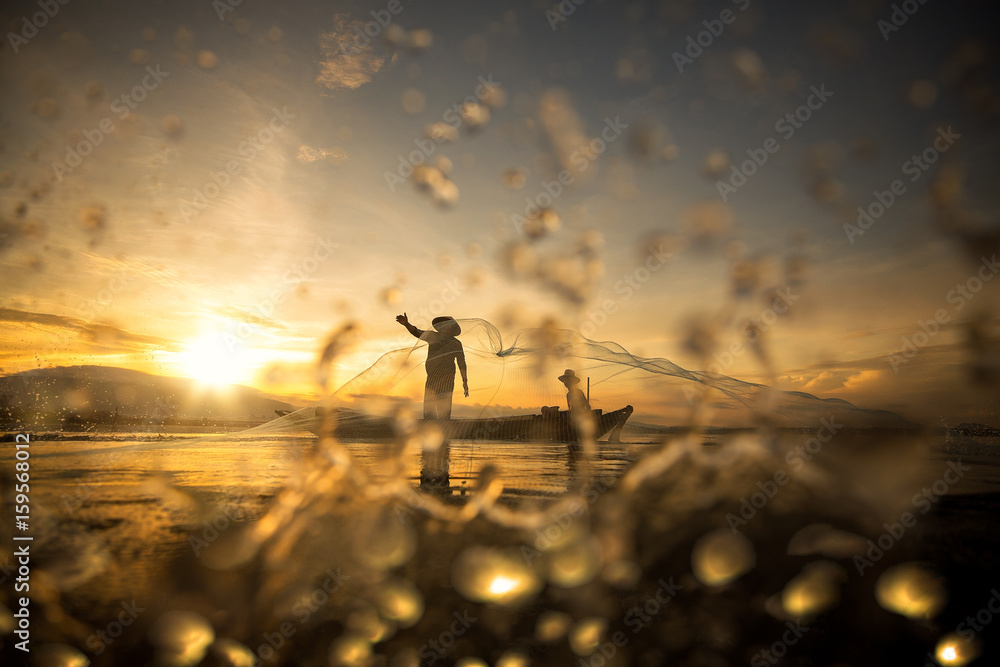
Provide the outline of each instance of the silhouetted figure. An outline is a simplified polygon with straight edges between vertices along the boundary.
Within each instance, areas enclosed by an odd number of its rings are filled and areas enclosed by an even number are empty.
[[[459,324],[450,316],[435,317],[432,322],[435,331],[423,331],[409,323],[406,313],[396,318],[412,335],[428,342],[428,354],[425,366],[427,375],[424,397],[424,420],[449,420],[451,416],[456,364],[462,376],[465,397],[469,396],[467,370],[463,346],[456,338],[461,332]]]
[[[566,396],[568,408],[572,413],[578,410],[590,410],[590,404],[584,392],[577,386],[580,382],[574,371],[570,369],[566,369],[563,375],[557,379],[566,386],[568,391]]]

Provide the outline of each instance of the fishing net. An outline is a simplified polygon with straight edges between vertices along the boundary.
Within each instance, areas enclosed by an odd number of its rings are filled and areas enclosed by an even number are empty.
[[[547,327],[520,330],[505,337],[495,325],[481,318],[459,320],[469,379],[469,398],[463,397],[457,369],[452,418],[458,421],[508,419],[567,411],[567,388],[558,379],[565,370],[574,371],[593,409],[605,415],[632,406],[634,411],[623,428],[626,434],[653,433],[701,420],[715,426],[743,427],[763,423],[782,428],[816,428],[822,418],[834,418],[849,427],[905,427],[907,422],[889,413],[859,408],[845,401],[824,399],[800,392],[784,392],[710,371],[688,370],[667,359],[638,357],[616,342],[591,340],[572,330]],[[425,379],[426,342],[418,341],[412,346],[396,349],[381,355],[370,367],[339,386],[323,404],[336,411],[343,434],[378,437],[380,425],[373,417],[389,417],[405,405],[419,417]],[[287,421],[290,425],[308,418],[308,411]],[[708,414],[697,413],[699,408],[708,408]]]

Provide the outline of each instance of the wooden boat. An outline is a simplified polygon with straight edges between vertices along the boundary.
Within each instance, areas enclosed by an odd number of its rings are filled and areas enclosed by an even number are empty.
[[[462,440],[575,442],[579,439],[577,429],[568,411],[559,411],[552,409],[539,414],[510,416],[493,418],[454,419],[438,423],[449,440]],[[335,409],[334,435],[342,441],[362,441],[390,439],[398,435],[390,417],[371,416],[347,409]],[[634,409],[630,404],[621,409],[606,413],[601,410],[592,410],[595,426],[595,439],[608,435],[611,442],[619,441],[621,431]],[[312,409],[313,415],[301,415],[303,427],[317,434],[323,429],[323,420],[318,408],[306,408],[290,415],[283,411],[276,411],[279,417],[294,417]],[[420,420],[418,428],[433,423]]]

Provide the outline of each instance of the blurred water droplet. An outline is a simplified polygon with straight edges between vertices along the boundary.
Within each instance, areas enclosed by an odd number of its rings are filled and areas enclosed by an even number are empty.
[[[157,648],[157,659],[159,663],[175,667],[186,667],[196,665],[203,659],[208,648],[214,642],[214,631],[210,623],[196,612],[176,610],[166,612],[157,619],[150,631],[150,640]]]
[[[631,156],[636,159],[642,161],[647,161],[653,157],[656,152],[660,142],[659,131],[657,127],[654,123],[647,121],[642,121],[634,125],[629,131],[626,146]]]
[[[922,566],[915,563],[904,563],[892,567],[883,572],[876,583],[875,594],[880,605],[887,610],[915,619],[929,619],[935,617],[947,601],[943,582],[938,576]]]
[[[551,643],[558,640],[567,634],[572,623],[572,618],[566,613],[555,611],[545,611],[538,618],[535,629],[535,636],[538,641],[544,643]]]
[[[481,129],[490,121],[491,115],[489,107],[470,100],[463,103],[459,110],[460,115],[469,130],[473,131]]]
[[[702,165],[701,172],[706,178],[713,179],[717,179],[724,176],[730,164],[730,158],[727,152],[722,149],[714,149],[706,155]]]
[[[511,168],[504,171],[502,175],[502,181],[505,186],[513,190],[519,190],[524,187],[526,180],[526,175],[523,169],[517,168]]]
[[[494,108],[498,108],[505,105],[507,98],[506,93],[500,86],[491,84],[483,84],[481,88],[477,88],[476,94],[484,105]]]
[[[370,663],[372,656],[372,648],[371,643],[362,637],[354,635],[344,635],[335,640],[330,646],[329,655],[329,663],[331,667],[367,667]]]
[[[937,643],[934,654],[937,661],[947,667],[962,667],[978,657],[980,653],[979,645],[974,636],[970,639],[954,633],[942,637]]]
[[[199,66],[205,69],[212,69],[218,64],[218,58],[214,52],[207,50],[203,50],[198,53],[197,60]]]
[[[506,651],[496,662],[494,667],[529,667],[530,663],[530,659],[526,654],[514,651]]]
[[[788,554],[797,556],[810,555],[821,555],[831,558],[845,558],[863,553],[867,546],[866,539],[856,534],[832,528],[829,524],[813,524],[798,531],[790,540],[787,550]]]
[[[728,237],[733,225],[733,214],[730,207],[720,202],[703,202],[687,206],[681,213],[681,220],[686,232],[690,235],[694,243],[702,249],[709,249],[716,243]]]
[[[251,25],[249,20],[245,18],[237,18],[234,23],[234,27],[237,34],[245,35],[249,33],[251,28]]]
[[[837,605],[840,600],[840,585],[847,580],[847,574],[840,566],[830,561],[821,561],[807,564],[799,575],[786,584],[781,596],[782,605],[785,611],[793,618],[808,618],[821,613]]]
[[[429,29],[416,29],[409,33],[408,45],[411,50],[415,52],[421,52],[430,48],[433,44],[434,39],[433,34]]]
[[[215,640],[211,647],[212,652],[225,667],[253,667],[257,661],[256,655],[246,646],[232,639],[226,638],[220,638]]]
[[[548,570],[548,578],[553,584],[566,588],[574,588],[590,582],[599,572],[603,564],[603,559],[599,542],[592,535],[590,539],[575,540],[566,547],[550,553],[547,560]]]
[[[404,111],[409,114],[416,114],[422,112],[425,106],[425,95],[419,90],[410,88],[403,92],[401,98],[401,104]]]
[[[48,119],[52,119],[58,116],[60,108],[58,102],[52,97],[40,99],[32,108],[41,118]]]
[[[742,48],[735,51],[732,57],[732,64],[739,77],[740,83],[745,89],[756,92],[764,89],[767,77],[765,67],[763,62],[756,52],[746,48]]]
[[[76,648],[63,644],[44,644],[32,650],[31,666],[36,667],[86,667],[91,664],[88,658]]]
[[[176,137],[180,136],[183,130],[183,121],[179,116],[172,114],[168,114],[162,118],[162,126],[165,134],[172,137]]]
[[[84,230],[91,232],[95,232],[103,228],[106,222],[106,208],[102,205],[87,205],[80,208],[78,214],[79,221]]]
[[[453,126],[443,122],[436,122],[425,127],[425,135],[436,142],[447,141],[455,141],[458,137],[458,132]]]
[[[356,557],[367,566],[377,570],[388,570],[401,566],[410,560],[416,547],[416,537],[413,527],[407,523],[400,522],[394,511],[382,510],[376,514],[365,516],[356,533],[355,550]]]
[[[422,618],[424,611],[424,600],[418,589],[409,581],[402,579],[392,579],[380,585],[377,592],[376,601],[379,611],[383,618],[396,622],[400,627],[405,628],[413,626]]]
[[[283,36],[283,30],[277,26],[273,26],[268,30],[267,35],[268,40],[272,42],[277,42],[281,40]]]
[[[692,568],[695,575],[703,584],[714,587],[723,586],[735,580],[753,568],[755,564],[755,554],[753,546],[747,538],[740,534],[734,534],[724,528],[709,533],[698,540],[692,551]]]
[[[129,62],[136,65],[147,65],[150,61],[150,54],[149,50],[137,48],[130,51],[129,56]]]
[[[606,619],[595,617],[589,617],[579,620],[570,631],[568,639],[571,650],[578,656],[585,657],[593,654],[603,640],[608,624]]]
[[[395,287],[389,287],[382,290],[380,294],[380,299],[385,305],[392,306],[397,306],[401,304],[403,300],[403,295],[401,290]]]
[[[456,662],[456,667],[489,667],[487,663],[483,660],[479,658],[475,657],[464,657]]]
[[[932,107],[937,98],[939,88],[933,83],[926,80],[916,80],[910,87],[908,95],[909,102],[914,106],[921,108],[927,108]]]
[[[472,601],[494,603],[502,606],[519,607],[533,600],[542,586],[542,582],[527,564],[518,550],[502,550],[476,546],[465,549],[455,560],[452,565],[452,583],[463,596]]]
[[[104,95],[103,87],[100,81],[92,80],[86,83],[84,87],[84,93],[86,97],[92,100],[98,100],[103,99]]]

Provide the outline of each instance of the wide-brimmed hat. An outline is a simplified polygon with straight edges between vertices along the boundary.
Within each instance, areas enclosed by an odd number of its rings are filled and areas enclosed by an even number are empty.
[[[433,328],[440,333],[445,333],[442,329],[442,325],[447,326],[455,333],[452,334],[456,336],[461,334],[461,328],[457,321],[452,316],[441,316],[433,319],[432,324]]]
[[[563,375],[558,378],[559,381],[564,382],[570,380],[574,383],[579,383],[580,380],[572,369],[566,369]]]

